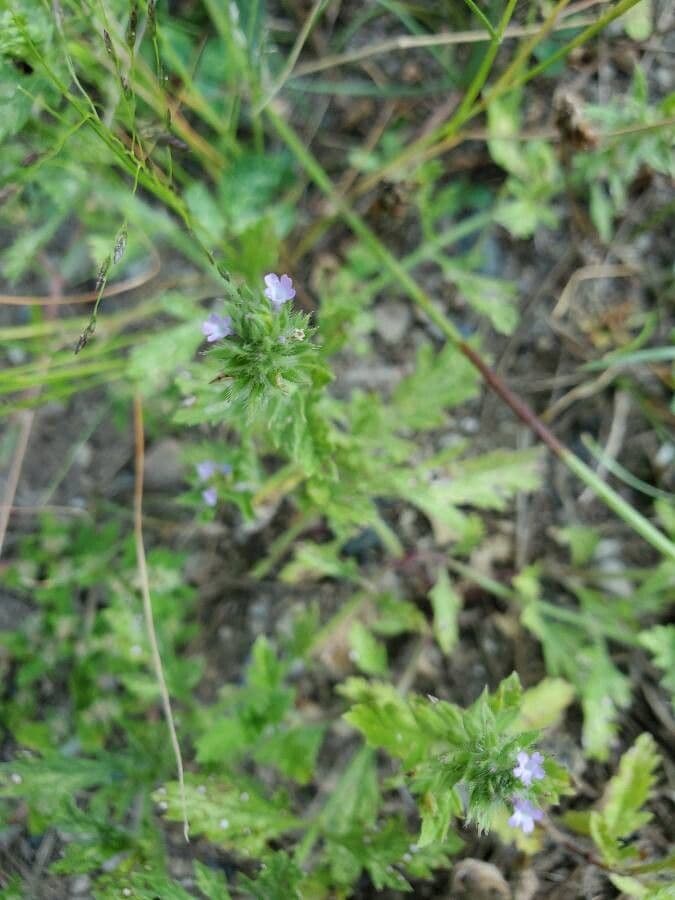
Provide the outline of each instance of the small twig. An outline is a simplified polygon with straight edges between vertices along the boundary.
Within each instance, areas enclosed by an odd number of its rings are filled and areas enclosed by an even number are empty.
[[[543,422],[552,423],[560,414],[580,399],[587,399],[607,387],[618,376],[615,368],[609,367],[598,377],[590,381],[585,381],[577,385],[559,398],[540,415]]]
[[[608,264],[595,264],[580,267],[572,274],[564,288],[552,312],[552,316],[557,319],[561,318],[568,310],[572,299],[579,283],[589,280],[629,277],[639,274],[639,270],[634,266],[619,264],[614,265]]]
[[[41,842],[36,853],[32,870],[26,881],[25,888],[29,894],[36,890],[40,883],[42,874],[46,865],[51,858],[56,841],[56,835],[54,830],[50,829],[46,833]]]
[[[290,75],[314,26],[327,5],[328,0],[315,0],[314,5],[303,25],[285,64],[265,98],[258,105],[254,112],[258,115],[267,105],[282,89]]]
[[[94,290],[81,293],[76,293],[57,296],[25,295],[16,295],[0,294],[0,305],[33,306],[59,306],[93,302],[98,298],[99,291]],[[159,256],[152,247],[152,264],[148,270],[113,284],[107,285],[103,292],[102,298],[110,297],[131,291],[145,284],[156,277],[162,267]]]
[[[518,571],[523,570],[528,561],[532,530],[532,519],[529,496],[525,491],[520,491],[516,494],[515,541],[515,558]],[[526,429],[519,429],[518,436],[518,450],[524,450],[531,445],[531,432]]]
[[[14,508],[13,504],[27,448],[35,414],[35,410],[24,410],[20,415],[20,428],[17,443],[8,475],[3,501],[0,507],[0,555],[1,555],[11,512]]]
[[[150,647],[153,666],[158,684],[163,708],[169,732],[176,763],[183,816],[183,827],[185,840],[189,842],[189,831],[182,756],[178,740],[156,634],[143,536],[142,509],[144,465],[144,432],[142,398],[137,389],[134,394],[135,483],[134,490],[134,530],[138,571],[142,594],[144,615]]]
[[[85,517],[90,514],[85,508],[61,505],[45,504],[41,504],[33,506],[11,506],[9,510],[11,514],[28,515],[40,515],[45,513],[49,513],[55,515],[62,515],[78,517]],[[1,504],[0,509],[5,510],[4,504]]]
[[[523,400],[515,394],[469,345],[462,341],[458,345],[459,350],[463,353],[478,370],[487,384],[541,440],[557,457],[565,455],[565,449],[559,440],[544,424]]]
[[[324,70],[357,62],[376,56],[396,51],[473,43],[489,43],[493,38],[488,30],[468,30],[456,32],[444,32],[436,34],[402,35],[339,54],[327,56],[322,59],[308,62],[298,66],[290,75],[291,79],[318,73]],[[515,25],[504,30],[503,39],[513,39],[539,34],[541,24],[523,26]],[[592,25],[593,19],[583,19],[573,23],[561,22],[553,29],[556,31]]]
[[[654,499],[662,499],[669,503],[675,502],[675,493],[659,489],[637,477],[615,459],[610,459],[599,445],[587,434],[581,434],[581,442],[593,455],[598,461],[605,465],[610,473],[634,490]]]
[[[361,151],[367,154],[372,152],[375,148],[396,110],[396,103],[389,101],[383,107],[361,146]],[[345,196],[358,176],[358,171],[353,165],[346,169],[336,186],[338,193]]]
[[[546,821],[546,829],[554,841],[568,850],[585,860],[588,864],[606,871],[613,871],[611,867],[598,857],[591,851],[580,845],[570,836],[565,834],[561,831],[549,820]]]
[[[2,505],[0,505],[0,556],[2,551],[9,521],[21,473],[35,416],[35,409],[21,410],[19,434],[6,485]],[[51,280],[50,301],[59,302],[62,292],[62,286],[61,279],[55,275]],[[49,354],[45,353],[39,363],[39,374],[44,378],[52,362]],[[26,393],[26,397],[36,398],[40,393],[42,385],[37,385]],[[52,317],[56,314],[53,310]]]
[[[474,13],[483,23],[492,38],[497,38],[497,33],[488,18],[476,4],[473,0],[465,0],[466,3]]]
[[[617,391],[614,400],[614,410],[610,429],[603,455],[596,471],[597,476],[604,480],[609,472],[611,462],[617,458],[625,437],[628,417],[630,409],[630,395],[624,391]],[[595,494],[588,485],[578,499],[578,504],[585,505],[595,499]]]

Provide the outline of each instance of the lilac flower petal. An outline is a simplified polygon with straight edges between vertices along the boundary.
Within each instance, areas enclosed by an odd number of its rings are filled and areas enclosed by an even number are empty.
[[[286,300],[291,300],[296,296],[296,292],[293,287],[293,283],[291,278],[287,274],[283,274],[280,279],[280,288],[283,293]]]
[[[215,462],[211,460],[205,460],[205,461],[198,463],[195,467],[198,476],[200,480],[205,481],[211,478],[215,474],[217,466]]]
[[[266,285],[264,294],[269,300],[275,310],[278,311],[282,304],[292,299],[296,296],[296,292],[293,286],[292,280],[286,273],[280,277],[273,273],[269,273],[263,278]]]
[[[531,765],[532,778],[539,781],[545,777],[545,772],[542,765],[544,758],[542,754],[535,752],[531,757],[530,763]]]
[[[216,506],[218,497],[217,496],[217,490],[213,487],[209,487],[202,492],[202,498],[204,502],[207,506],[212,507]]]
[[[218,470],[221,474],[226,475],[232,473],[232,465],[225,463],[218,465]]]
[[[221,316],[212,312],[202,324],[202,331],[208,342],[213,342],[233,334],[231,318],[228,316]]]
[[[529,786],[531,783],[532,777],[528,767],[527,763],[520,762],[519,765],[514,768],[513,771],[514,776],[520,779],[520,780],[525,786]]]
[[[543,817],[543,811],[534,806],[530,801],[520,798],[514,798],[514,811],[508,821],[509,825],[514,828],[520,828],[524,834],[530,834],[534,830],[535,822],[541,821]]]
[[[531,755],[524,751],[522,751],[517,754],[518,765],[512,770],[515,777],[519,778],[523,785],[530,786],[533,780],[540,780],[545,777],[545,773],[541,764],[545,759],[538,751]]]

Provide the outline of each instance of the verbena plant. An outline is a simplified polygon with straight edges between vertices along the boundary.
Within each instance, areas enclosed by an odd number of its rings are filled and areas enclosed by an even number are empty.
[[[4,713],[15,756],[0,770],[7,822],[22,801],[31,835],[57,830],[64,844],[53,874],[92,874],[96,897],[190,897],[171,874],[161,821],[187,821],[191,838],[203,837],[237,866],[237,878],[195,862],[194,885],[206,897],[350,896],[365,875],[376,889],[406,889],[448,867],[463,845],[458,823],[537,849],[543,828],[604,869],[625,894],[653,899],[670,896],[661,876],[673,860],[640,860],[630,837],[645,824],[659,756],[650,735],[642,735],[621,759],[597,809],[569,811],[556,826],[554,806],[574,788],[543,735],[576,695],[582,703],[584,749],[589,757],[608,761],[631,684],[612,659],[611,642],[647,648],[672,688],[672,626],[642,623],[665,608],[675,580],[672,511],[663,497],[655,505],[657,527],[565,449],[484,364],[477,335],[468,342],[410,274],[421,262],[435,263],[484,327],[509,335],[519,320],[514,284],[484,272],[483,229],[497,221],[521,239],[556,223],[565,190],[589,200],[594,224],[606,239],[625,205],[628,180],[645,160],[658,171],[673,172],[661,124],[672,112],[672,99],[650,105],[641,73],[635,74],[630,113],[589,111],[597,127],[645,129],[646,135],[588,150],[565,169],[545,139],[514,153],[524,85],[637,3],[620,1],[590,23],[574,24],[551,49],[545,42],[568,3],[557,3],[523,44],[495,67],[516,3],[486,12],[467,4],[489,34],[467,80],[455,55],[434,51],[449,84],[461,83],[464,99],[452,117],[421,142],[393,129],[381,152],[364,152],[354,159],[366,182],[406,172],[414,179],[424,242],[409,256],[397,260],[338,190],[276,102],[307,34],[328,6],[318,2],[285,67],[265,30],[262,4],[206,2],[194,21],[181,21],[156,5],[113,3],[16,4],[2,11],[0,84],[9,109],[2,131],[7,220],[18,235],[2,252],[3,271],[13,284],[48,274],[54,296],[69,300],[68,285],[95,274],[88,315],[64,319],[38,314],[5,333],[14,350],[25,356],[0,378],[9,412],[119,379],[118,397],[134,396],[153,418],[202,429],[185,453],[195,472],[184,501],[203,521],[234,507],[245,523],[257,525],[286,502],[292,519],[253,571],[259,578],[276,569],[287,584],[332,579],[346,588],[346,602],[327,622],[314,605],[296,612],[275,638],[256,638],[241,683],[223,685],[215,703],[196,700],[205,664],[187,648],[195,632],[194,592],[183,584],[181,557],[156,549],[147,560],[162,666],[188,774],[177,782],[138,602],[138,559],[115,523],[106,530],[45,520],[5,575],[8,586],[31,595],[36,607],[24,627],[2,636],[4,670],[16,679]],[[558,585],[576,604],[547,603],[547,574],[540,565],[523,569],[508,587],[471,570],[466,560],[487,536],[487,515],[505,512],[515,495],[541,485],[540,450],[478,452],[465,439],[425,455],[423,436],[446,424],[448,412],[480,394],[481,376],[612,509],[662,555],[659,564],[632,572],[633,603],[605,599],[587,572],[597,535],[572,527],[563,535],[582,574]],[[435,642],[448,657],[458,648],[461,599],[448,568],[509,601],[541,644],[549,677],[526,692],[515,674],[465,707],[412,691],[406,677],[391,679],[390,640],[407,637],[421,653]],[[390,395],[355,390],[344,400],[330,386],[345,347],[368,349],[372,300],[404,294],[436,327]],[[429,613],[380,582],[345,549],[366,529],[385,558],[400,559],[406,547],[388,513],[392,502],[414,509],[429,523],[437,548],[430,557]],[[322,231],[338,215],[356,236],[343,266],[320,277],[316,315],[301,307],[302,280],[281,273],[291,232]],[[509,176],[496,202],[471,184],[445,185],[433,157],[486,109],[491,157]],[[335,680],[339,704],[308,716],[300,703],[298,673],[314,671],[321,647],[345,629],[350,659],[360,675]],[[303,177],[315,183],[332,205],[324,220],[309,224],[297,212]],[[147,282],[148,298],[130,308],[114,310],[111,286]],[[182,260],[153,287],[153,242]],[[337,742],[342,762],[327,772],[321,749]],[[413,33],[423,26],[398,4],[395,13]],[[56,287],[48,251],[61,247]],[[3,885],[9,897],[22,895],[17,878]],[[446,251],[478,234],[469,250]],[[580,832],[583,845],[557,828]],[[97,597],[82,607],[81,592]]]

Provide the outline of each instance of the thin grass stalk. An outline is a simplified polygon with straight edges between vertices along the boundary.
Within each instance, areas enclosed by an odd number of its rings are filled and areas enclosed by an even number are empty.
[[[134,394],[133,406],[134,410],[135,468],[134,503],[134,533],[138,571],[141,589],[144,616],[151,653],[151,657],[169,733],[176,764],[183,818],[183,831],[186,842],[189,842],[189,828],[182,756],[178,739],[156,633],[143,535],[142,509],[144,466],[144,430],[142,401],[140,393],[137,389]]]
[[[493,36],[487,51],[484,56],[479,67],[466,92],[459,107],[446,126],[448,135],[455,134],[470,113],[475,100],[480,93],[492,69],[493,64],[501,44],[504,33],[514,12],[517,0],[508,0],[505,10],[496,32]],[[563,0],[564,3],[570,0]]]

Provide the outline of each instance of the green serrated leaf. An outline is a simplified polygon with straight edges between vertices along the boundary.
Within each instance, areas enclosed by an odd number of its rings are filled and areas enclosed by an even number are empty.
[[[192,833],[203,835],[217,845],[244,853],[259,855],[266,849],[267,844],[301,824],[286,810],[286,804],[265,798],[250,780],[241,779],[234,781],[208,778],[202,784],[192,776],[185,785],[185,799],[188,818]],[[173,821],[183,821],[183,809],[181,793],[178,782],[172,782],[154,795],[156,801],[166,804],[166,817]]]
[[[479,380],[476,370],[456,348],[449,343],[437,354],[430,344],[423,344],[418,351],[414,372],[399,383],[394,393],[393,402],[397,428],[407,428],[422,430],[437,427],[443,423],[448,410],[477,395],[479,387]]]
[[[420,798],[419,807],[421,818],[421,830],[417,842],[420,847],[426,847],[435,843],[444,843],[448,837],[453,819],[462,813],[462,805],[456,790],[450,790],[439,794],[430,791]]]
[[[562,815],[562,820],[566,827],[578,834],[590,837],[590,810],[568,810]]]
[[[642,900],[647,896],[648,890],[638,879],[629,876],[610,874],[609,878],[613,885],[625,896]]]
[[[519,315],[516,303],[516,289],[514,283],[470,271],[455,263],[444,259],[443,266],[444,273],[455,285],[461,297],[481,315],[485,316],[499,333],[508,335],[512,333],[517,324]]]
[[[559,529],[557,536],[561,541],[569,546],[572,564],[576,566],[582,566],[589,562],[592,558],[600,538],[598,531],[592,527],[580,525],[572,525]]]
[[[350,657],[359,669],[367,674],[384,676],[388,673],[387,651],[385,645],[376,639],[371,630],[362,623],[357,621],[352,624],[349,635]]]
[[[256,878],[252,879],[240,874],[237,885],[244,891],[244,895],[260,900],[300,900],[303,896],[300,886],[304,875],[292,858],[283,852],[278,852],[271,855],[266,855],[260,865],[260,870]]]
[[[281,573],[281,579],[288,583],[295,583],[327,577],[349,580],[354,580],[357,574],[358,568],[354,559],[340,559],[340,546],[334,542],[330,544],[320,545],[312,543],[301,543],[296,546],[293,560],[284,567]]]
[[[589,756],[602,760],[606,759],[617,730],[616,722],[619,710],[629,704],[631,692],[629,680],[614,666],[604,645],[599,643],[580,652],[577,647],[574,671],[567,671],[568,677],[574,677],[574,683],[581,695],[584,718],[582,738],[585,749]],[[568,663],[566,669],[571,669]]]
[[[254,755],[258,762],[276,767],[285,776],[301,784],[307,784],[312,778],[317,757],[323,738],[325,730],[323,726],[313,725],[304,725],[282,730],[269,736],[263,736],[256,745]]]
[[[241,755],[245,750],[249,742],[249,736],[244,722],[234,716],[229,717],[222,717],[213,722],[209,726],[197,739],[197,760],[203,764],[226,764]]]
[[[507,172],[523,177],[527,177],[527,162],[522,150],[521,141],[515,140],[520,132],[520,106],[522,98],[522,91],[516,89],[496,98],[489,104],[487,113],[488,123],[488,148],[493,160]]]
[[[498,450],[448,466],[446,479],[437,478],[434,483],[435,492],[447,503],[454,505],[466,504],[477,508],[503,510],[509,498],[519,491],[528,491],[536,489],[540,484],[540,465],[541,453],[537,448],[523,451],[510,451]]]
[[[344,833],[356,825],[365,827],[373,824],[376,820],[380,802],[380,795],[375,757],[373,750],[363,746],[353,757],[340,777],[335,788],[321,813],[322,827],[329,833]]]
[[[210,900],[230,900],[231,895],[228,889],[224,874],[196,860],[194,864],[195,877],[198,889]]]
[[[522,699],[520,714],[514,725],[514,730],[543,729],[551,727],[559,722],[564,712],[573,700],[575,696],[575,689],[569,682],[560,678],[544,678],[538,685],[524,692]]]
[[[614,221],[615,207],[604,185],[598,182],[594,182],[590,187],[590,211],[591,219],[601,239],[606,243],[611,240],[614,228]]]
[[[392,684],[378,682],[367,682],[360,679],[350,678],[338,688],[340,693],[355,701],[355,705],[344,715],[345,719],[362,733],[370,746],[383,748],[394,757],[406,759],[423,757],[426,742],[408,705]]]
[[[402,600],[392,594],[384,594],[377,598],[377,618],[372,624],[372,630],[377,634],[389,637],[408,632],[424,632],[426,625],[426,619],[420,609],[411,602]]]
[[[610,780],[603,794],[601,818],[614,838],[625,838],[645,825],[652,818],[651,813],[641,810],[649,797],[656,780],[655,771],[661,762],[653,736],[644,732],[638,737],[633,745],[621,758],[617,774]]]
[[[96,900],[117,900],[121,896],[128,896],[138,900],[156,900],[160,897],[164,900],[193,900],[192,895],[157,866],[145,864],[138,866],[129,872],[122,872],[116,871],[97,880],[95,892]]]
[[[661,683],[670,696],[672,706],[675,710],[675,626],[670,625],[656,626],[640,634],[639,641],[653,656],[654,664],[664,672]]]
[[[648,39],[652,33],[653,23],[653,13],[652,0],[641,0],[627,11],[621,19],[622,23],[627,35],[632,39],[636,41],[644,41]]]
[[[203,342],[203,337],[197,324],[192,321],[170,328],[166,328],[148,338],[134,348],[130,356],[129,373],[143,391],[153,394],[166,385],[173,376],[178,366],[187,364],[192,358],[197,348]]]
[[[434,616],[433,623],[434,634],[439,645],[445,655],[449,655],[456,645],[458,638],[458,614],[462,604],[462,599],[452,585],[446,569],[440,568],[436,582],[429,594]]]

